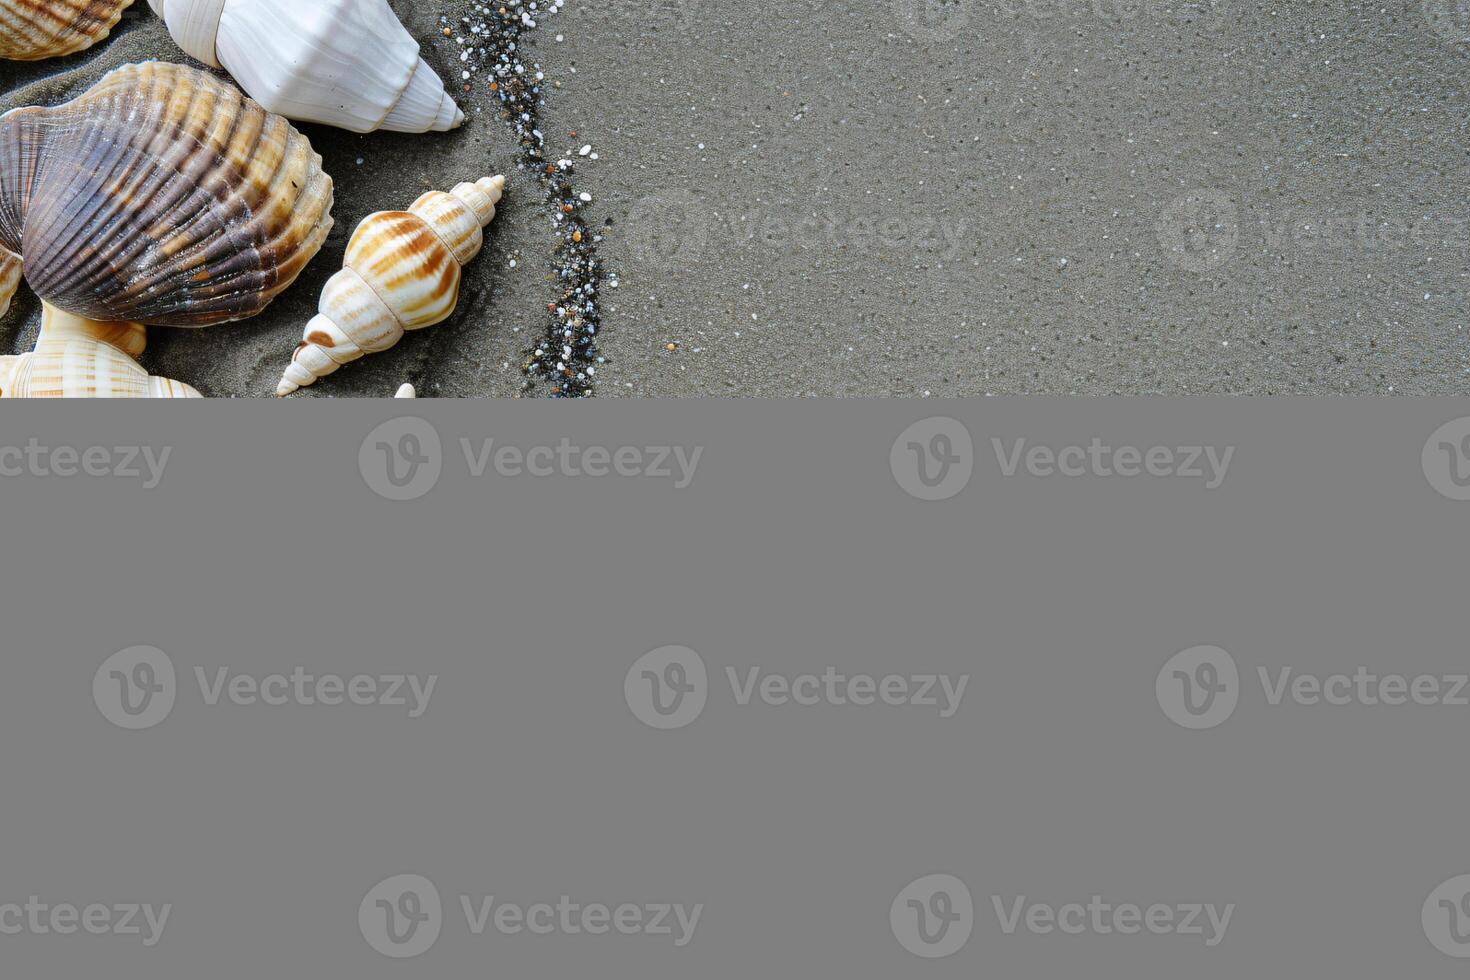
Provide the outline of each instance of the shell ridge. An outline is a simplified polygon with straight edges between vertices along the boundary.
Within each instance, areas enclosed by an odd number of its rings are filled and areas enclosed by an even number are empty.
[[[354,271],[390,312],[402,330],[409,329],[392,297],[385,294],[376,265],[372,264],[371,255],[382,252],[376,263],[390,270],[395,261],[395,245],[411,236],[396,233],[402,225],[402,219],[422,220],[407,212],[383,211],[371,214],[362,220],[349,242],[343,267]],[[372,240],[375,234],[379,236],[377,241]],[[392,230],[384,232],[380,227]]]
[[[55,208],[35,213],[27,222],[26,237],[37,245],[36,251],[51,256],[46,268],[27,273],[38,293],[80,308],[76,312],[96,312],[91,303],[74,288],[65,296],[50,296],[58,279],[70,272],[82,292],[93,293],[117,268],[144,248],[146,244],[122,235],[112,236],[110,245],[98,247],[92,243],[110,241],[105,232],[118,226],[131,227],[126,211],[132,199],[122,193],[128,165],[125,145],[105,133],[107,116],[86,121],[87,133],[97,133],[86,140],[88,155],[61,190],[54,192]],[[109,192],[104,196],[86,193],[94,184]],[[119,120],[122,106],[114,106],[114,122]]]
[[[9,0],[0,4],[0,58],[34,60],[71,54],[88,48],[106,37],[121,18],[123,10],[134,0]]]
[[[123,161],[115,157],[103,170],[103,165],[114,144],[95,121],[86,121],[88,155],[69,179],[64,175],[57,178],[59,186],[51,185],[51,168],[46,166],[40,177],[40,188],[52,191],[32,197],[37,203],[27,215],[24,236],[34,250],[55,257],[46,268],[27,273],[38,292],[49,290],[52,276],[69,267],[64,260],[76,254],[78,241],[101,240],[93,220],[82,222],[74,220],[85,215],[86,185],[93,181],[110,182]]]
[[[222,275],[214,260],[222,255],[233,266],[240,257],[231,253],[239,243],[234,228],[248,221],[252,211],[244,194],[230,194],[231,189],[245,186],[244,176],[227,153],[227,147],[250,115],[239,98],[232,98],[228,107],[213,106],[212,117],[223,122],[215,128],[216,135],[224,124],[223,114],[228,112],[227,126],[222,136],[207,139],[183,130],[179,135],[193,144],[194,152],[187,154],[178,172],[196,193],[178,195],[164,208],[158,210],[148,234],[165,254],[174,259],[175,269],[159,266],[159,274],[138,279],[143,300],[157,295],[174,286],[180,295],[169,314],[189,302],[250,287],[249,267],[260,262],[245,262],[246,269]],[[197,270],[206,267],[213,269],[210,291],[192,285]],[[231,215],[232,210],[243,212],[244,221]],[[192,114],[199,108],[193,103],[185,112]],[[257,251],[247,243],[245,247],[253,254]],[[235,281],[244,275],[248,279],[243,283]]]
[[[431,215],[422,215],[414,209],[422,204],[424,199],[442,191],[430,191],[409,206],[409,213],[427,225],[430,232],[434,232],[434,237],[440,239],[440,243],[455,262],[459,262],[459,248],[454,247],[454,243],[445,237],[438,224]],[[466,207],[462,202],[445,193],[444,197],[454,200],[461,207]],[[480,224],[476,222],[476,229]]]

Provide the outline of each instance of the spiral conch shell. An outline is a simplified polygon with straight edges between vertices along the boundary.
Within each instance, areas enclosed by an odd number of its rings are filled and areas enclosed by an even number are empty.
[[[308,385],[367,353],[383,351],[398,343],[405,331],[430,326],[449,318],[457,304],[462,266],[478,255],[483,243],[482,228],[492,220],[504,191],[505,177],[497,176],[457,185],[450,193],[430,192],[421,196],[406,212],[377,212],[362,220],[348,244],[343,270],[332,276],[323,290],[318,313],[307,325],[304,337],[276,390],[281,397]]]
[[[144,350],[144,327],[135,323],[102,323],[72,316],[47,305],[44,310],[42,330],[35,350],[24,355],[0,357],[0,398],[198,398],[203,396],[190,386],[164,378],[151,376],[133,359]]]
[[[186,53],[210,66],[228,70],[248,93],[270,110],[297,120],[324,123],[360,133],[381,129],[406,132],[445,131],[463,124],[464,116],[433,69],[420,57],[418,44],[398,20],[386,0],[149,0],[151,8],[164,20],[172,36]]]
[[[133,0],[0,0],[0,59],[21,60],[37,60],[68,55],[84,50],[106,37]]]
[[[86,319],[197,327],[254,316],[293,281],[320,248],[331,226],[332,184],[307,140],[283,118],[266,112],[227,83],[195,68],[146,62],[115,69],[79,98],[56,108],[21,108],[0,116],[0,249],[22,256],[26,282],[48,304]],[[14,292],[0,272],[0,306]]]

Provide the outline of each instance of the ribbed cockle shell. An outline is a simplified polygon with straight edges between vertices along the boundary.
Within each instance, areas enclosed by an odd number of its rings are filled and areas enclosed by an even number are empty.
[[[0,398],[198,398],[203,396],[190,386],[164,378],[151,376],[133,359],[145,349],[145,327],[136,323],[104,323],[77,318],[48,305],[44,309],[42,328],[35,350],[24,355],[0,357]]]
[[[326,282],[317,314],[307,325],[304,337],[276,390],[282,397],[337,370],[343,364],[396,345],[406,331],[433,325],[449,317],[457,304],[462,266],[478,255],[483,243],[482,227],[492,221],[504,190],[505,177],[499,176],[457,185],[450,193],[430,192],[421,196],[406,212],[375,212],[360,222],[348,245],[343,269]]]
[[[460,126],[465,118],[434,70],[421,58],[419,44],[400,23],[386,0],[149,0],[151,8],[164,20],[173,38],[186,53],[206,64],[227,69],[247,92],[270,110],[297,120],[319,122],[362,133],[380,129],[407,132],[443,131]]]
[[[133,0],[0,0],[0,58],[15,60],[36,60],[67,55],[86,49],[106,37]]]
[[[93,320],[198,327],[255,315],[296,278],[322,245],[331,226],[332,183],[308,141],[283,118],[267,112],[228,83],[195,68],[152,62],[119,67],[74,101],[52,108],[22,108],[0,116],[0,249],[21,255],[26,281],[43,300],[62,310]],[[15,290],[5,288],[4,259],[0,259],[0,308]]]

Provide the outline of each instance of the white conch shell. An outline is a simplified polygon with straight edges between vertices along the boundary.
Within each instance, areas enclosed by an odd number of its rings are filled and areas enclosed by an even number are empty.
[[[304,336],[278,386],[277,395],[285,396],[367,353],[383,351],[395,345],[406,331],[437,324],[451,315],[457,303],[462,267],[478,254],[483,244],[482,227],[490,223],[504,191],[505,177],[498,176],[458,185],[449,193],[431,192],[422,195],[406,212],[377,212],[362,220],[348,244],[343,269],[326,282],[319,305],[319,314],[308,323]]]
[[[395,394],[395,399],[414,399],[417,397],[415,387],[409,383],[404,383],[399,388]]]
[[[419,45],[397,19],[386,0],[148,0],[185,52],[206,64],[227,69],[246,92],[271,111],[295,120],[324,123],[362,134],[380,129],[404,132],[446,131],[462,124],[465,117],[433,70],[419,55]]]
[[[133,359],[145,349],[145,327],[140,323],[92,321],[63,312],[47,303],[43,305],[43,322],[35,351],[23,355],[0,357],[0,398],[201,398],[201,394],[189,385],[150,375]]]
[[[133,0],[0,0],[0,58],[16,60],[36,60],[67,55],[87,49],[107,36]]]

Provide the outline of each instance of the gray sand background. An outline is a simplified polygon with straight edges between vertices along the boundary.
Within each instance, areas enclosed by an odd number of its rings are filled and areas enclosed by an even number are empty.
[[[605,290],[598,396],[975,395],[993,393],[1463,393],[1470,378],[1467,298],[1470,294],[1470,10],[1456,0],[1166,3],[1161,0],[625,0],[567,0],[563,11],[541,18],[532,55],[554,83],[542,119],[553,152],[592,143],[600,159],[580,166],[577,187],[594,195],[588,223],[614,222],[600,251],[620,287]],[[359,136],[303,125],[337,184],[334,235],[297,284],[257,319],[198,331],[151,329],[146,366],[216,396],[269,396],[355,224],[369,211],[404,207],[423,190],[504,171],[511,187],[481,256],[467,271],[457,316],[317,383],[305,396],[386,396],[407,379],[425,396],[509,396],[523,393],[525,353],[544,332],[554,238],[536,183],[515,169],[518,147],[485,91],[462,99],[471,121],[455,134]],[[141,0],[112,37],[90,53],[34,66],[0,62],[0,109],[71,98],[112,66],[149,58],[186,61]],[[458,81],[458,46],[440,34],[440,15],[459,21],[472,2],[393,3],[444,78]],[[25,289],[0,327],[0,351],[29,350],[38,322],[37,304]]]

